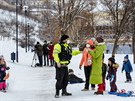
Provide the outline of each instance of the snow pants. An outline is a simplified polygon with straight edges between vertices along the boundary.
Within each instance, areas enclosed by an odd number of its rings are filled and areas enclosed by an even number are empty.
[[[116,79],[116,75],[112,81],[110,81],[110,89],[111,87],[110,92],[116,92],[117,90]]]
[[[126,80],[128,81],[132,81],[132,79],[130,73],[126,72]]]
[[[0,82],[0,90],[5,90],[6,88],[6,82]]]
[[[98,84],[98,92],[103,92],[103,84]]]

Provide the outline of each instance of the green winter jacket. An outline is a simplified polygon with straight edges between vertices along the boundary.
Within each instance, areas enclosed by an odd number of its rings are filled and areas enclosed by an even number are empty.
[[[102,61],[103,53],[105,49],[106,48],[105,43],[99,43],[94,50],[91,50],[87,52],[92,56],[92,69],[90,77],[90,79],[89,83],[92,84],[102,84]]]

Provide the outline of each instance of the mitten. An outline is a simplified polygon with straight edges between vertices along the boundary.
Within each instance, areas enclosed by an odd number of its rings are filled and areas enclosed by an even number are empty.
[[[114,80],[114,75],[111,75],[110,83],[111,82]]]
[[[106,78],[106,80],[109,80],[110,79],[110,75],[107,75]]]

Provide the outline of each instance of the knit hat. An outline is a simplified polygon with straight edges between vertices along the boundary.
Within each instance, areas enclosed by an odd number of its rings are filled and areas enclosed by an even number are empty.
[[[124,58],[128,59],[129,58],[127,54]]]
[[[69,36],[67,35],[62,35],[60,40],[61,42],[69,38]]]
[[[115,59],[112,57],[111,57],[107,60],[109,60],[113,63],[115,63]]]
[[[90,39],[93,41],[97,40],[93,37]]]
[[[97,42],[100,43],[104,42],[103,38],[101,37],[103,36],[100,36],[96,37]]]
[[[87,41],[87,44],[94,45],[92,40],[91,39]]]
[[[44,39],[44,43],[47,43],[46,39],[45,41]]]

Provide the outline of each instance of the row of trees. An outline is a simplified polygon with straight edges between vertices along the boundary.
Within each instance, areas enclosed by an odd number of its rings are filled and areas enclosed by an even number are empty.
[[[114,38],[114,46],[112,54],[115,54],[117,45],[118,42],[122,35],[123,36],[128,35],[132,36],[132,41],[133,53],[135,53],[135,27],[135,1],[133,0],[56,0],[56,2],[51,2],[50,0],[46,0],[44,3],[46,10],[42,11],[42,13],[43,17],[40,20],[42,24],[42,26],[39,31],[39,36],[40,34],[41,38],[46,37],[54,42],[58,41],[60,35],[64,34],[68,34],[71,35],[72,40],[76,43],[80,42],[80,39],[84,40],[85,38],[96,35],[96,30],[95,26],[97,26],[97,21],[98,21],[97,17],[99,12],[103,12],[103,11],[111,18],[109,22],[112,27],[113,28],[115,37]],[[101,10],[97,10],[99,3],[102,9]],[[49,8],[53,5],[53,9]],[[134,57],[135,59],[135,54]]]
[[[134,64],[135,62],[135,51],[134,44],[135,38],[134,40],[135,33],[133,31],[135,30],[134,27],[133,28],[135,22],[134,22],[135,20],[132,19],[135,19],[134,12],[135,14],[135,1],[133,0],[101,0],[101,2],[105,7],[108,11],[109,15],[110,14],[112,18],[111,23],[112,21],[112,25],[115,30],[114,29],[115,33],[115,40],[112,54],[115,54],[116,50],[116,47],[119,40],[121,36],[124,36],[128,34],[131,36],[132,36],[132,45],[134,57]]]
[[[106,12],[111,18],[110,21],[112,28],[113,26],[115,37],[114,42],[114,46],[112,54],[115,54],[116,50],[116,47],[118,42],[121,37],[122,36],[129,35],[134,37],[132,37],[133,47],[133,53],[135,53],[134,43],[135,35],[134,26],[135,16],[135,1],[133,0],[89,0],[57,0],[56,5],[55,3],[56,8],[54,13],[53,11],[53,13],[48,10],[44,12],[44,18],[45,22],[43,27],[44,27],[45,34],[48,34],[52,36],[54,40],[57,40],[60,35],[63,34],[69,34],[72,36],[73,40],[78,41],[79,36],[81,36],[81,33],[91,33],[92,37],[93,36],[96,34],[95,31],[96,22],[95,18],[99,15],[94,13],[98,12],[101,12],[99,11],[94,12],[96,11],[95,10],[98,6],[99,2],[102,6],[102,11]],[[46,4],[49,2],[49,3],[51,2],[47,1]]]

